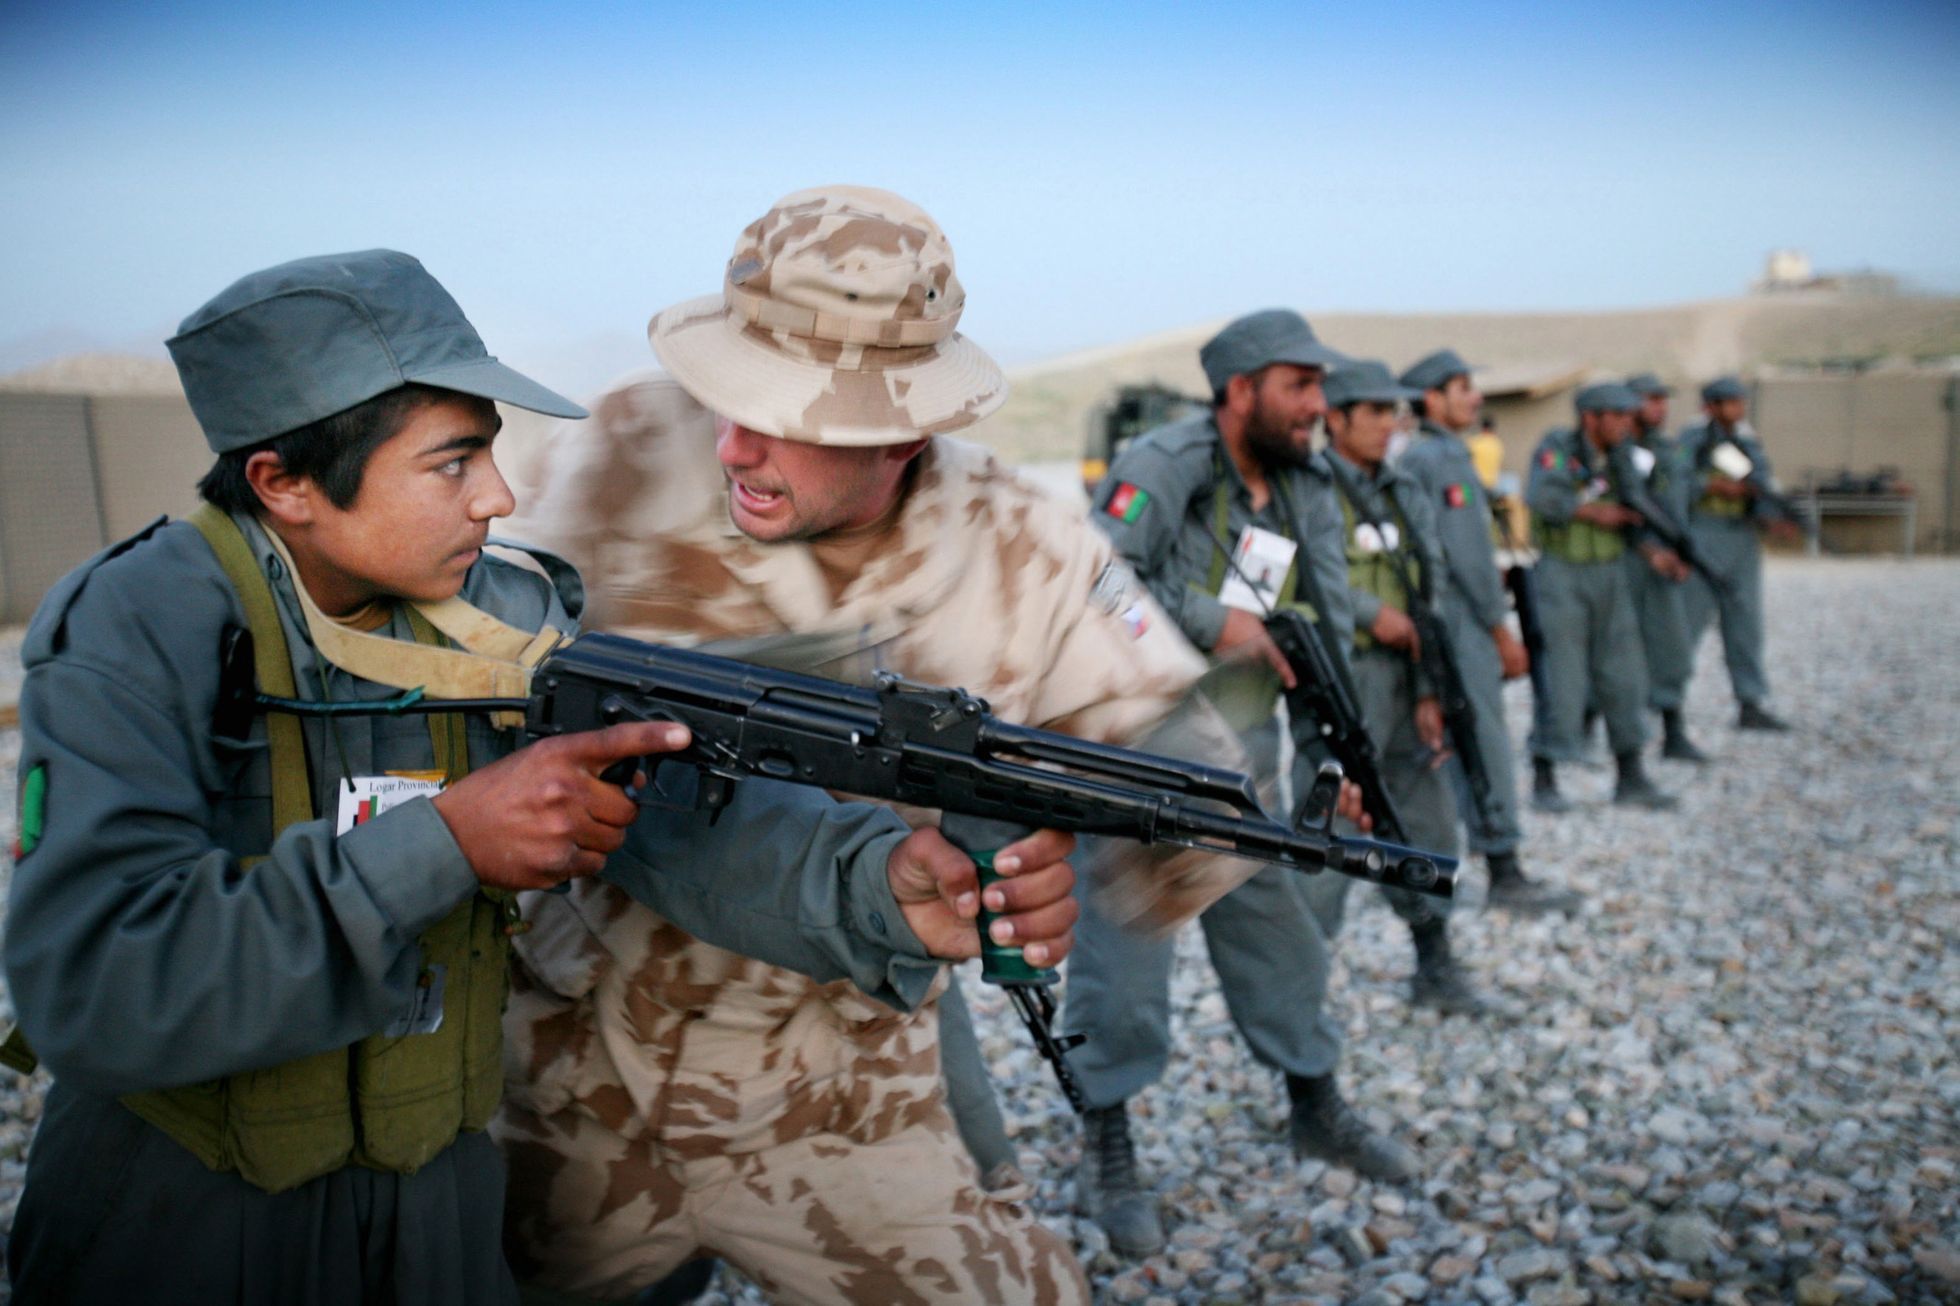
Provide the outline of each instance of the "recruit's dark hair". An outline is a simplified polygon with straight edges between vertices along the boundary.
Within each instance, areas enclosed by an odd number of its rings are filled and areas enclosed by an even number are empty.
[[[1422,396],[1416,396],[1409,401],[1412,413],[1420,420],[1427,418],[1426,399]]]
[[[250,458],[263,451],[274,454],[287,472],[314,480],[336,508],[349,509],[359,492],[366,467],[375,450],[399,432],[416,411],[455,393],[409,382],[355,406],[254,445],[222,453],[196,486],[202,499],[227,512],[257,513],[262,505],[245,472]]]

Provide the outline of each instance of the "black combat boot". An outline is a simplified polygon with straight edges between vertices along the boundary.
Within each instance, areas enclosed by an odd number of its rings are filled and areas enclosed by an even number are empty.
[[[1554,764],[1549,758],[1533,757],[1533,782],[1532,803],[1535,810],[1550,813],[1563,813],[1571,810],[1571,802],[1559,791]]]
[[[1488,906],[1529,914],[1563,913],[1569,916],[1576,912],[1581,902],[1581,895],[1574,891],[1560,888],[1527,877],[1522,873],[1516,852],[1490,853],[1486,859],[1489,872]]]
[[[1686,732],[1680,709],[1663,709],[1661,714],[1664,732],[1662,756],[1667,759],[1702,764],[1709,762],[1709,757],[1690,740]]]
[[[1470,978],[1453,959],[1445,919],[1436,919],[1410,925],[1416,956],[1416,968],[1412,979],[1411,1000],[1414,1005],[1431,1007],[1445,1014],[1484,1015],[1492,1011],[1489,1003]]]
[[[1678,798],[1656,787],[1645,773],[1640,752],[1636,749],[1617,755],[1618,777],[1613,802],[1617,805],[1637,806],[1653,810],[1673,809],[1678,803]]]
[[[1128,1131],[1126,1102],[1119,1102],[1113,1106],[1087,1109],[1082,1115],[1083,1137],[1081,1158],[1076,1175],[1077,1208],[1102,1228],[1116,1252],[1131,1258],[1143,1258],[1161,1251],[1166,1243],[1154,1196],[1139,1184],[1133,1145]]]
[[[1738,729],[1748,730],[1780,732],[1791,729],[1789,723],[1771,713],[1759,703],[1744,702],[1740,707],[1738,722]]]
[[[1418,1158],[1411,1148],[1370,1128],[1343,1098],[1331,1074],[1311,1078],[1287,1074],[1286,1083],[1291,1106],[1289,1133],[1295,1156],[1314,1158],[1348,1168],[1365,1178],[1398,1182],[1414,1178],[1419,1169]]]

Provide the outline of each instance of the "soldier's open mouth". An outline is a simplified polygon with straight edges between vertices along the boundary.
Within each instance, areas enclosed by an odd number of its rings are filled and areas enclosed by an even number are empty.
[[[783,499],[783,495],[780,491],[756,489],[736,480],[731,482],[731,491],[739,505],[752,511],[762,511],[773,507]]]

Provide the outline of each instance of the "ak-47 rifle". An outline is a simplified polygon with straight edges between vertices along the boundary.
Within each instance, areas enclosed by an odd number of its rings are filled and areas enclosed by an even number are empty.
[[[1409,602],[1408,615],[1416,628],[1419,662],[1437,696],[1450,742],[1459,759],[1473,801],[1486,824],[1495,825],[1493,792],[1478,736],[1476,714],[1445,624],[1428,591],[1429,569],[1425,568],[1420,585],[1395,551],[1386,551],[1384,555],[1396,572]],[[1359,518],[1382,534],[1383,524],[1337,465],[1337,459],[1327,459],[1336,484]]]
[[[1528,656],[1528,673],[1535,701],[1542,701],[1546,692],[1544,680],[1544,656],[1546,643],[1535,591],[1535,579],[1532,567],[1523,561],[1523,553],[1512,531],[1508,512],[1500,510],[1492,512],[1492,518],[1497,524],[1510,560],[1502,572],[1502,580],[1511,597],[1518,617],[1522,644]]]
[[[416,690],[378,703],[321,703],[255,694],[249,647],[226,649],[227,664],[244,672],[224,677],[242,709],[330,715],[522,711],[526,735],[536,738],[596,729],[629,720],[679,722],[691,730],[690,744],[678,752],[616,765],[604,777],[623,786],[641,768],[654,778],[641,803],[720,811],[745,778],[770,779],[1013,824],[1179,845],[1311,871],[1329,870],[1444,898],[1452,894],[1456,859],[1373,839],[1335,834],[1330,820],[1321,828],[1289,828],[1264,814],[1248,778],[1236,772],[1106,745],[1001,721],[984,700],[957,689],[920,684],[883,672],[869,688],[597,632],[564,643],[536,666],[528,698],[428,699]],[[1072,1042],[1054,1035],[1046,978],[996,977],[1010,991],[1021,1016],[1078,1110],[1082,1101],[1063,1055]],[[677,766],[696,777],[693,795],[677,798],[659,779]]]
[[[1728,578],[1712,568],[1695,545],[1690,533],[1646,488],[1645,479],[1631,462],[1631,453],[1624,452],[1630,447],[1624,442],[1608,454],[1608,469],[1621,503],[1639,514],[1648,533],[1674,553],[1688,566],[1705,580],[1716,593],[1723,594],[1731,588]],[[1641,528],[1632,528],[1630,533],[1636,533]]]
[[[1814,536],[1818,526],[1795,502],[1775,488],[1759,464],[1732,439],[1705,440],[1697,452],[1697,462],[1747,486],[1753,499],[1767,507],[1772,515],[1793,524],[1807,537]],[[1749,430],[1745,422],[1738,433]]]
[[[1296,685],[1284,692],[1290,721],[1310,722],[1344,777],[1356,785],[1375,830],[1398,844],[1407,840],[1406,831],[1380,769],[1380,754],[1366,726],[1345,662],[1334,653],[1319,626],[1298,609],[1271,606],[1243,570],[1228,543],[1207,530],[1207,539],[1262,606],[1263,626],[1293,673]],[[1322,788],[1308,801],[1296,801],[1296,821],[1325,821],[1338,799],[1338,786],[1330,793]],[[1326,613],[1325,602],[1312,575],[1310,558],[1298,557],[1296,571],[1316,612]]]

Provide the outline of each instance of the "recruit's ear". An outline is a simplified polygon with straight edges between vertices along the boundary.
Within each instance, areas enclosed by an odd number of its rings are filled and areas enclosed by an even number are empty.
[[[251,455],[245,466],[245,476],[269,516],[275,520],[290,525],[311,524],[320,494],[313,479],[289,472],[278,454],[263,450]]]

